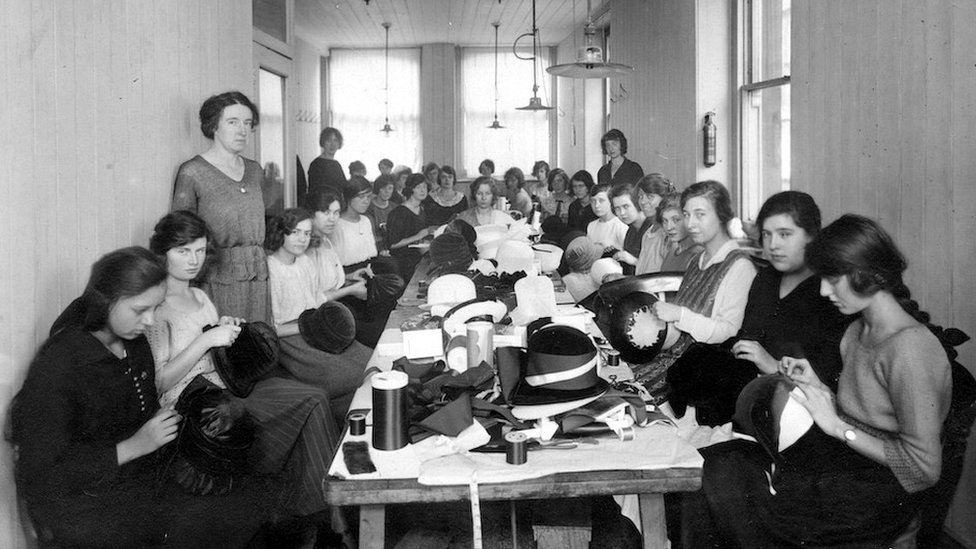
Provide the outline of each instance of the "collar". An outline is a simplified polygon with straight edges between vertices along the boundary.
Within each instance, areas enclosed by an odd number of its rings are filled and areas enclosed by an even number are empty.
[[[738,242],[733,239],[727,242],[721,247],[719,249],[715,255],[711,257],[707,264],[703,265],[701,264],[704,259],[704,253],[699,258],[699,269],[704,270],[711,266],[721,262],[725,260],[729,253],[739,248]]]

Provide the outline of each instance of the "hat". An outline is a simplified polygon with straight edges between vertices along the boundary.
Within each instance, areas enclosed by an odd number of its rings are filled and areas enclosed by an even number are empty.
[[[430,309],[432,316],[442,316],[449,310],[457,304],[471,300],[477,297],[475,285],[471,279],[461,274],[444,274],[433,280],[428,287],[426,303],[421,305],[421,309]]]
[[[499,245],[496,258],[498,265],[497,269],[499,273],[533,272],[534,268],[535,253],[531,246],[528,242],[508,239],[502,241]]]
[[[477,298],[456,305],[443,315],[442,330],[450,337],[466,333],[465,323],[479,317],[489,317],[493,323],[500,322],[507,313],[507,308],[503,302],[497,300],[484,298]]]
[[[475,246],[476,246],[479,258],[490,259],[494,259],[497,254],[499,244],[502,239],[508,232],[508,228],[502,224],[488,224],[475,227],[476,235]]]
[[[551,215],[541,222],[541,229],[543,234],[542,238],[549,242],[556,243],[560,242],[560,241],[567,230],[566,224],[559,216]]]
[[[643,364],[651,361],[663,348],[670,331],[677,332],[671,329],[671,325],[659,319],[651,307],[659,300],[654,295],[642,292],[631,292],[612,303],[608,340],[626,362],[637,364]]]
[[[233,344],[227,347],[216,347],[211,350],[211,356],[216,371],[229,390],[237,397],[246,397],[258,381],[265,378],[277,365],[279,353],[279,341],[274,328],[263,322],[249,322],[240,324],[241,330]],[[207,331],[215,326],[211,325],[204,327],[203,331]]]
[[[556,271],[560,264],[564,253],[562,249],[553,244],[542,243],[532,246],[535,253],[535,258],[540,264],[541,273],[550,273]]]
[[[543,409],[534,407],[544,406],[547,413],[558,414],[551,405],[568,405],[579,406],[578,401],[596,398],[608,389],[608,383],[597,375],[598,350],[589,336],[575,328],[563,325],[547,325],[529,334],[527,352],[521,356],[519,381],[508,401],[515,406],[512,412],[519,418],[530,419]],[[500,377],[502,366],[500,361],[499,365]],[[573,408],[564,408],[563,412]]]
[[[615,259],[609,258],[602,258],[596,260],[593,264],[590,270],[591,277],[597,285],[602,285],[606,277],[610,275],[622,275],[623,271],[621,266]]]
[[[599,289],[601,298],[610,303],[616,302],[620,298],[632,292],[641,292],[657,295],[666,292],[676,292],[680,286],[683,276],[682,272],[656,272],[626,277],[602,284]]]
[[[595,261],[599,258],[602,253],[602,248],[585,236],[579,236],[571,241],[567,247],[564,256],[567,265],[572,272],[585,272],[591,269]]]
[[[751,436],[773,456],[792,445],[812,427],[814,422],[811,415],[792,393],[801,390],[785,375],[769,375],[756,378],[744,388],[737,399],[733,427],[736,432]]]
[[[553,282],[547,276],[537,275],[529,275],[515,282],[514,287],[518,306],[509,314],[516,325],[526,325],[535,320],[545,317],[551,317],[557,314],[557,307]]]
[[[336,301],[327,301],[317,309],[309,309],[300,314],[298,322],[301,335],[308,344],[317,349],[332,354],[338,354],[345,350],[354,340],[356,333],[356,325],[354,317],[350,310],[344,305]]]
[[[388,273],[376,273],[367,279],[367,301],[370,306],[379,305],[395,306],[397,300],[404,292],[406,286],[403,280],[398,274]]]
[[[428,274],[435,275],[464,272],[469,268],[473,260],[470,247],[462,234],[451,232],[446,232],[432,239],[429,250],[430,266]]]

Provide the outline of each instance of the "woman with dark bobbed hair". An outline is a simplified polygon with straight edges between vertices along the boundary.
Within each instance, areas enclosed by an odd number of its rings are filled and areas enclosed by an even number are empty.
[[[241,156],[260,118],[256,107],[243,93],[232,91],[209,97],[199,111],[202,133],[213,142],[207,151],[182,164],[178,170],[171,210],[189,210],[203,218],[213,233],[214,259],[201,285],[221,311],[228,315],[267,322],[271,319],[265,257],[261,246],[265,230],[265,207],[261,190],[263,171],[258,163]]]
[[[575,199],[571,202],[568,209],[567,224],[567,230],[572,230],[586,232],[588,224],[598,218],[590,205],[590,191],[595,184],[590,173],[584,170],[581,170],[574,173],[570,181],[570,188],[572,195]]]
[[[408,178],[403,191],[405,202],[392,210],[389,215],[387,221],[388,238],[391,256],[398,261],[401,278],[406,282],[413,276],[414,270],[422,255],[419,249],[410,246],[419,243],[433,233],[428,227],[425,211],[422,205],[427,196],[427,178],[422,174],[412,174]]]
[[[345,199],[345,204],[332,237],[335,250],[347,272],[354,272],[366,266],[369,260],[378,255],[374,229],[371,218],[366,214],[370,206],[373,189],[372,183],[360,176],[353,176],[342,191]]]
[[[159,408],[153,357],[145,332],[154,324],[156,307],[165,300],[167,272],[159,257],[144,248],[132,247],[110,252],[95,263],[83,295],[70,304],[54,323],[50,337],[38,351],[12,407],[13,438],[19,449],[17,472],[18,494],[24,497],[36,526],[51,532],[58,546],[117,548],[170,546],[192,548],[243,547],[270,515],[275,495],[271,487],[247,478],[224,497],[188,495],[164,472],[167,460],[161,449],[176,439],[182,418],[171,406]]]
[[[928,315],[919,311],[901,277],[908,264],[887,233],[872,219],[848,214],[829,225],[806,247],[806,262],[820,279],[820,291],[842,314],[855,315],[840,344],[843,366],[835,393],[820,377],[808,359],[785,357],[780,361],[781,383],[796,387],[789,398],[807,410],[815,424],[785,449],[759,435],[759,442],[736,440],[703,449],[704,462],[702,490],[688,496],[682,518],[685,547],[715,547],[719,544],[742,547],[828,546],[833,547],[889,547],[919,512],[919,492],[939,481],[942,462],[941,432],[951,398],[950,363],[943,347],[927,326]]]
[[[439,226],[448,223],[459,213],[464,211],[469,207],[465,195],[455,189],[456,177],[455,171],[451,166],[445,165],[440,168],[438,183],[427,196],[423,203],[427,224],[431,226]]]
[[[337,128],[327,127],[320,134],[319,142],[322,152],[319,157],[315,158],[308,167],[308,193],[312,193],[322,187],[330,187],[341,192],[347,180],[341,164],[335,160],[335,155],[343,145],[343,135]]]
[[[517,167],[512,167],[505,172],[503,179],[506,191],[506,195],[509,205],[510,211],[517,211],[527,218],[531,217],[533,207],[533,203],[531,197],[525,189],[525,179],[523,171]]]
[[[616,129],[611,129],[601,137],[601,147],[603,154],[609,157],[608,163],[599,169],[597,179],[598,184],[610,184],[614,186],[627,183],[636,184],[644,175],[642,167],[637,163],[626,158],[628,147],[627,139],[621,131]]]

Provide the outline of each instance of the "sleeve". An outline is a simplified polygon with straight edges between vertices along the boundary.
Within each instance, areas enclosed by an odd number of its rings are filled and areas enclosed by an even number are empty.
[[[113,480],[120,470],[115,443],[110,441],[91,441],[78,437],[72,428],[83,404],[69,379],[65,379],[64,368],[54,368],[51,361],[72,361],[73,357],[41,351],[31,368],[35,370],[28,377],[15,402],[15,438],[19,447],[18,475],[29,480],[30,484],[41,484],[44,490],[56,493],[80,491],[86,487]]]
[[[894,475],[908,492],[916,492],[933,485],[940,479],[942,456],[941,433],[951,397],[951,369],[945,353],[938,341],[923,327],[918,327],[901,336],[883,361],[889,394],[899,427],[898,437],[886,440],[884,445],[885,457]]]
[[[387,225],[388,241],[391,247],[405,238],[412,236],[417,232],[411,232],[412,226],[410,222],[410,218],[413,214],[404,206],[398,206],[391,211],[387,221]]]
[[[278,328],[290,319],[282,318],[284,315],[284,295],[287,290],[286,285],[281,272],[274,265],[272,257],[269,254],[268,261],[268,285],[271,303],[272,317],[274,327]]]
[[[667,240],[662,230],[654,231],[647,230],[642,237],[642,241],[635,273],[639,275],[641,274],[659,272],[663,264],[663,261],[667,251]]]
[[[736,260],[722,279],[716,294],[711,317],[696,313],[685,307],[682,307],[679,320],[674,324],[678,329],[691,335],[694,340],[704,343],[720,343],[735,335],[741,326],[750,288],[757,271],[751,260],[743,257]]]
[[[146,337],[150,345],[155,367],[155,381],[157,388],[161,393],[166,391],[169,387],[164,387],[162,383],[162,375],[172,356],[171,328],[169,320],[157,313],[157,317],[154,323],[146,332]]]
[[[615,218],[615,222],[613,224],[613,229],[612,246],[619,250],[624,250],[625,248],[624,244],[626,237],[628,226],[617,218]]]
[[[181,166],[178,172],[175,184],[171,211],[184,210],[188,210],[196,213],[198,205],[198,196],[196,190],[196,179],[190,174],[188,170]]]
[[[818,303],[819,323],[819,332],[816,336],[815,342],[811,344],[809,349],[804,349],[807,356],[821,380],[836,392],[840,373],[843,366],[842,356],[840,350],[840,342],[850,322],[851,318],[843,314],[825,298],[821,298]]]
[[[367,258],[372,258],[377,256],[378,252],[376,244],[376,231],[375,226],[372,220],[369,216],[363,216],[361,222],[364,221],[368,228],[363,244],[366,250]]]

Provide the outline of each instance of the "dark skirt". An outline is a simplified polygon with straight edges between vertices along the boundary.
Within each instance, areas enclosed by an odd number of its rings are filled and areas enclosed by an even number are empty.
[[[299,334],[280,338],[280,364],[286,376],[324,390],[328,394],[334,418],[339,426],[345,423],[345,415],[355,392],[363,382],[366,365],[372,354],[372,350],[355,341],[340,354],[332,354],[312,347]]]

